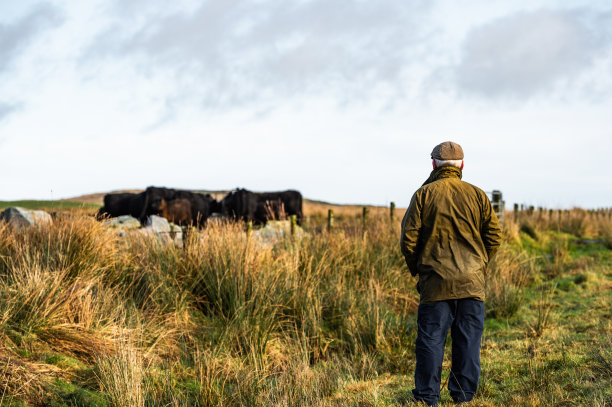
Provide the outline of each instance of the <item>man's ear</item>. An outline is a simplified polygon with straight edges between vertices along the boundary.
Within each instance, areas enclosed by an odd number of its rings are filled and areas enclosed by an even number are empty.
[[[462,159],[462,163],[460,169],[463,170],[464,166],[464,162]]]

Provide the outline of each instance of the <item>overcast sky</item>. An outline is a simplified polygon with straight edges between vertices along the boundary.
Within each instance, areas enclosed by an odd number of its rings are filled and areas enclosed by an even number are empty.
[[[501,189],[508,205],[515,202],[552,207],[612,207],[612,182],[607,165],[612,156],[612,4],[608,1],[563,1],[295,0],[56,1],[0,0],[0,199],[55,199],[95,192],[146,187],[152,185],[197,189],[227,189],[243,187],[255,190],[299,189],[306,197],[342,203],[405,204],[431,171],[430,152],[437,143],[451,139],[463,145],[465,155],[464,179],[486,190]]]

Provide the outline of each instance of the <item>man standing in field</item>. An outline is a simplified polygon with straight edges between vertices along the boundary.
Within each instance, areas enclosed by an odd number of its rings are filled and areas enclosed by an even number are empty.
[[[451,330],[452,346],[452,363],[448,386],[451,396],[455,402],[468,402],[472,399],[477,389],[480,373],[480,352],[481,338],[484,327],[484,273],[489,262],[501,243],[501,232],[497,217],[486,194],[478,188],[461,180],[464,154],[461,146],[452,142],[444,142],[434,148],[431,155],[434,170],[424,185],[415,192],[402,222],[401,237],[401,249],[411,274],[419,276],[417,287],[420,297],[417,320],[418,328],[415,350],[416,358],[414,399],[436,406],[440,399],[440,387],[443,356],[447,332]]]

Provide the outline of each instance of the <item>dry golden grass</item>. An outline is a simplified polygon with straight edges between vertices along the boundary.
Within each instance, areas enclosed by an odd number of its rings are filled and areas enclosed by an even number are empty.
[[[15,353],[10,351],[0,350],[0,403],[6,400],[20,399],[32,404],[39,404],[44,402],[46,397],[46,393],[50,384],[54,379],[61,378],[66,378],[70,376],[61,369],[51,365],[24,360]]]
[[[116,343],[113,352],[105,355],[101,354],[98,358],[96,366],[97,370],[96,375],[100,383],[102,391],[107,395],[110,405],[114,407],[144,407],[145,403],[147,390],[146,386],[145,375],[146,369],[144,365],[144,359],[132,343],[129,334],[124,333]]]
[[[520,211],[516,213],[509,211],[505,212],[506,224],[518,224],[520,228],[524,230],[533,229],[543,231],[555,231],[569,234],[586,239],[593,238],[612,238],[612,210],[587,210],[579,208],[575,208],[570,210],[537,210],[532,213],[529,211]]]
[[[0,379],[4,378],[7,399],[42,406],[63,397],[53,388],[56,377],[87,391],[102,394],[108,405],[292,406],[393,405],[407,401],[407,378],[412,374],[415,321],[418,296],[398,249],[400,208],[391,223],[388,208],[371,208],[367,225],[363,226],[360,207],[334,208],[338,221],[330,233],[324,229],[327,206],[309,203],[305,213],[312,218],[303,237],[282,239],[274,245],[262,245],[245,234],[245,224],[218,222],[187,236],[184,247],[167,244],[153,236],[138,234],[120,237],[83,212],[56,216],[52,225],[20,231],[0,223],[0,363]],[[513,222],[509,213],[505,229],[505,242],[487,273],[487,317],[505,320],[522,317],[528,293],[538,279],[571,275],[578,285],[606,287],[604,278],[584,272],[590,263],[578,267],[563,239],[542,229],[551,226],[545,219],[526,218],[539,240],[532,252],[520,222]],[[553,300],[546,295],[533,302],[523,336],[515,341],[544,341],[558,329]],[[601,237],[606,233],[606,221],[587,213],[569,213],[564,228],[590,233],[595,224]],[[82,367],[64,370],[45,362],[50,354],[75,358]],[[485,388],[479,405],[492,405],[487,396],[504,403],[510,399]],[[527,401],[525,389],[513,387],[523,405]],[[605,351],[597,363],[609,363]],[[550,259],[536,251],[550,252]]]
[[[365,205],[337,205],[314,202],[306,200],[303,205],[304,216],[319,218],[327,217],[330,209],[333,211],[335,217],[344,218],[357,218],[362,216],[364,206],[367,206],[369,210],[369,215],[376,217],[390,216],[390,208],[388,207]],[[402,219],[406,208],[395,208],[394,215],[396,219]]]

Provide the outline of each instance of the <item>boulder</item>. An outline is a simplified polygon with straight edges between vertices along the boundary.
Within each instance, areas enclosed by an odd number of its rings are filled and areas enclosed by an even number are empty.
[[[0,220],[3,220],[15,226],[21,227],[36,226],[52,223],[52,219],[51,215],[44,211],[40,210],[30,210],[19,207],[9,207],[0,214]]]
[[[164,218],[156,215],[152,215],[146,220],[145,227],[148,228],[157,233],[170,233],[171,229],[169,222]]]
[[[272,246],[281,241],[287,238],[291,238],[291,225],[290,221],[286,220],[284,221],[268,221],[264,227],[253,231],[253,236],[256,241],[265,246]],[[302,228],[296,225],[296,226],[294,239],[301,239],[306,235]]]
[[[181,227],[172,223],[169,223],[165,218],[155,215],[151,215],[147,220],[143,229],[144,234],[155,234],[161,242],[173,242],[178,245],[182,245],[183,241],[183,232]]]
[[[104,225],[109,226],[115,228],[126,230],[140,228],[141,226],[140,222],[135,218],[129,215],[125,215],[117,217],[108,219],[103,222]]]

